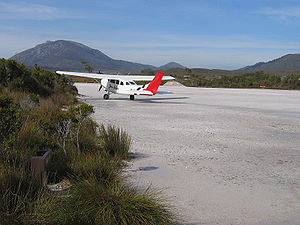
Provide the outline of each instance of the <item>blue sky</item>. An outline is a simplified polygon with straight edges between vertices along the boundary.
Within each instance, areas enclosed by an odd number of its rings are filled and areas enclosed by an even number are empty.
[[[291,53],[300,53],[300,0],[254,0],[250,1],[236,0],[159,0],[90,0],[68,1],[46,0],[42,1],[30,0],[24,1],[0,0],[0,57],[9,58],[14,54],[48,40],[73,40],[100,50],[112,58],[120,59],[159,66],[171,61],[175,61],[189,67],[194,67],[228,69],[235,69],[261,61],[267,61]]]

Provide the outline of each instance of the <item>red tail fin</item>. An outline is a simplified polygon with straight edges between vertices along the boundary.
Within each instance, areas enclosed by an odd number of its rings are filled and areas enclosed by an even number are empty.
[[[158,71],[156,75],[153,80],[152,80],[148,86],[145,90],[150,91],[153,93],[154,96],[157,92],[159,86],[161,82],[162,78],[164,75],[164,73],[163,73],[159,71]]]

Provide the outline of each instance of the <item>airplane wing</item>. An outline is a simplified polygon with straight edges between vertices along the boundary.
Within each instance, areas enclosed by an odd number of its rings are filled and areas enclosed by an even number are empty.
[[[102,78],[111,79],[121,79],[137,81],[152,81],[155,76],[134,75],[118,75],[104,74],[86,73],[77,72],[61,71],[56,71],[57,74],[62,74],[76,76],[91,78],[98,79],[104,79]],[[174,80],[175,78],[171,76],[163,76],[162,80]]]

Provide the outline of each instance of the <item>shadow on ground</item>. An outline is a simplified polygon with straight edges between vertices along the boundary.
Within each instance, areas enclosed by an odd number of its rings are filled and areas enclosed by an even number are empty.
[[[149,157],[149,155],[142,153],[134,152],[136,153],[129,153],[129,159],[132,160],[140,159]]]

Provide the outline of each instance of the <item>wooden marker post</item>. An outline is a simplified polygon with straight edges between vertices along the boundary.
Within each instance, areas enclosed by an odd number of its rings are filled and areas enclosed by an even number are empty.
[[[46,181],[46,167],[50,159],[51,154],[51,150],[41,150],[37,151],[37,156],[33,156],[31,159],[32,181],[40,185],[44,185]]]

